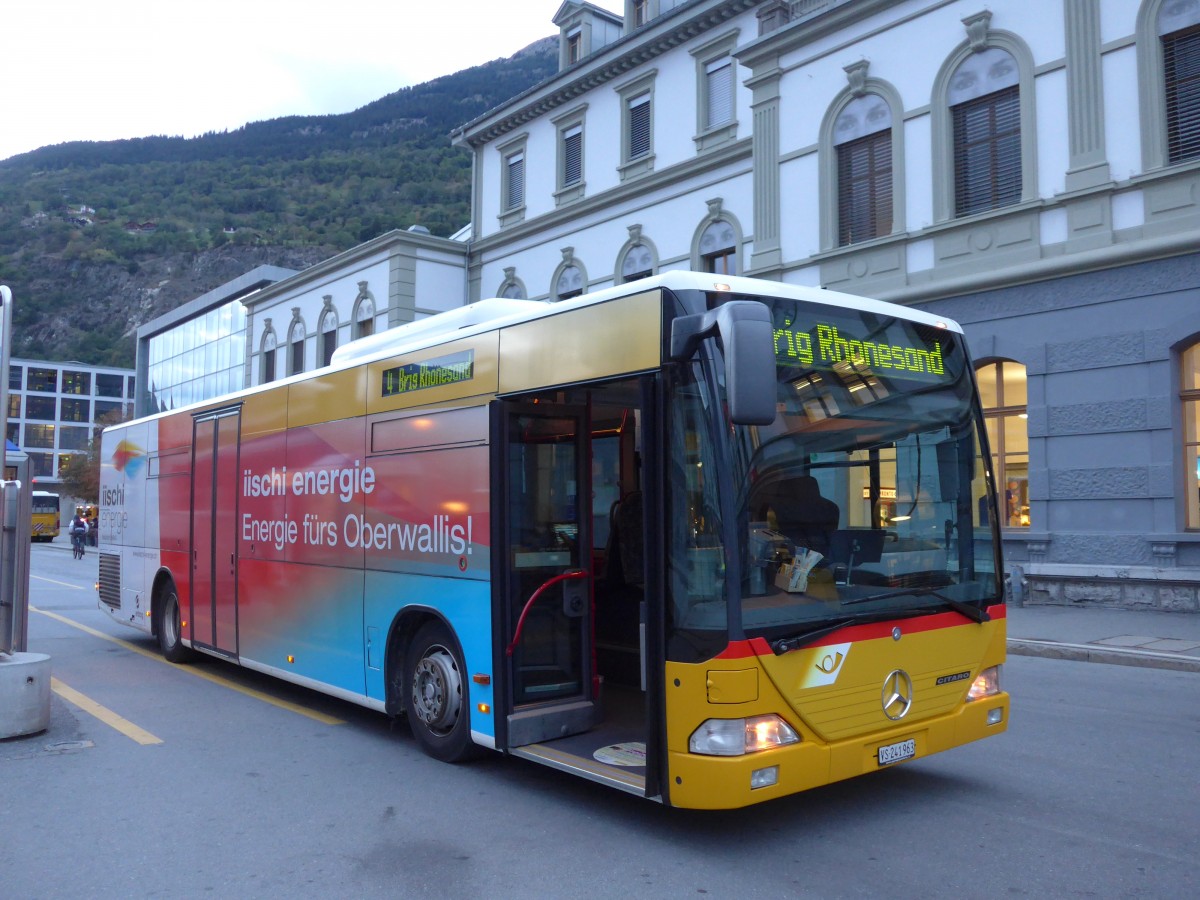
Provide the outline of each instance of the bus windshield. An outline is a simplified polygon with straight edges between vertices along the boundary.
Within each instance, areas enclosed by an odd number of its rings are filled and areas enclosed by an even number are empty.
[[[778,410],[772,425],[701,429],[700,421],[722,422],[725,417],[706,414],[722,391],[719,359],[697,367],[672,391],[680,478],[672,496],[690,530],[671,541],[689,581],[674,590],[675,625],[705,631],[724,615],[731,635],[766,638],[779,653],[818,635],[831,623],[905,617],[952,609],[978,621],[1000,596],[996,559],[997,538],[986,454],[981,453],[979,410],[960,333],[874,311],[759,297],[771,310],[774,323]]]

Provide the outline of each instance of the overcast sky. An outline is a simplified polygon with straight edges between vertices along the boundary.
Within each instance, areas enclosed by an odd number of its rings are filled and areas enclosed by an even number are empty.
[[[192,136],[282,116],[349,112],[398,89],[515,53],[536,39],[557,33],[551,21],[562,0],[444,0],[430,3],[413,0],[215,0],[187,4],[161,0],[0,0],[0,160],[47,145],[76,140],[109,140],[157,135]],[[591,0],[596,5],[620,14],[624,0]]]

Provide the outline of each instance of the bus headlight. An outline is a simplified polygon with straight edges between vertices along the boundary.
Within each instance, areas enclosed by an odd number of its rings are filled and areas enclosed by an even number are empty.
[[[967,701],[973,701],[1000,693],[1000,676],[1001,666],[994,666],[982,670],[971,685],[967,695]]]
[[[720,756],[736,756],[757,752],[798,742],[800,738],[796,731],[778,715],[770,714],[741,719],[709,719],[696,729],[689,739],[689,751],[696,754]]]

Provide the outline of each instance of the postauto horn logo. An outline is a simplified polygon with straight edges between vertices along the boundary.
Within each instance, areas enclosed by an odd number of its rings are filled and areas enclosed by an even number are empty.
[[[146,456],[142,448],[126,440],[121,440],[117,446],[112,456],[112,461],[116,470],[123,473],[128,477],[137,477],[145,463]]]

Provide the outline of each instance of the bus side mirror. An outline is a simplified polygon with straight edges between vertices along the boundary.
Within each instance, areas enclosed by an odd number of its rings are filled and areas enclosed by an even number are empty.
[[[719,337],[724,353],[726,391],[730,417],[736,425],[769,425],[775,420],[777,387],[774,351],[774,328],[767,306],[754,301],[731,301],[705,313],[679,317],[672,321],[670,356],[673,361],[690,360],[704,339]]]

